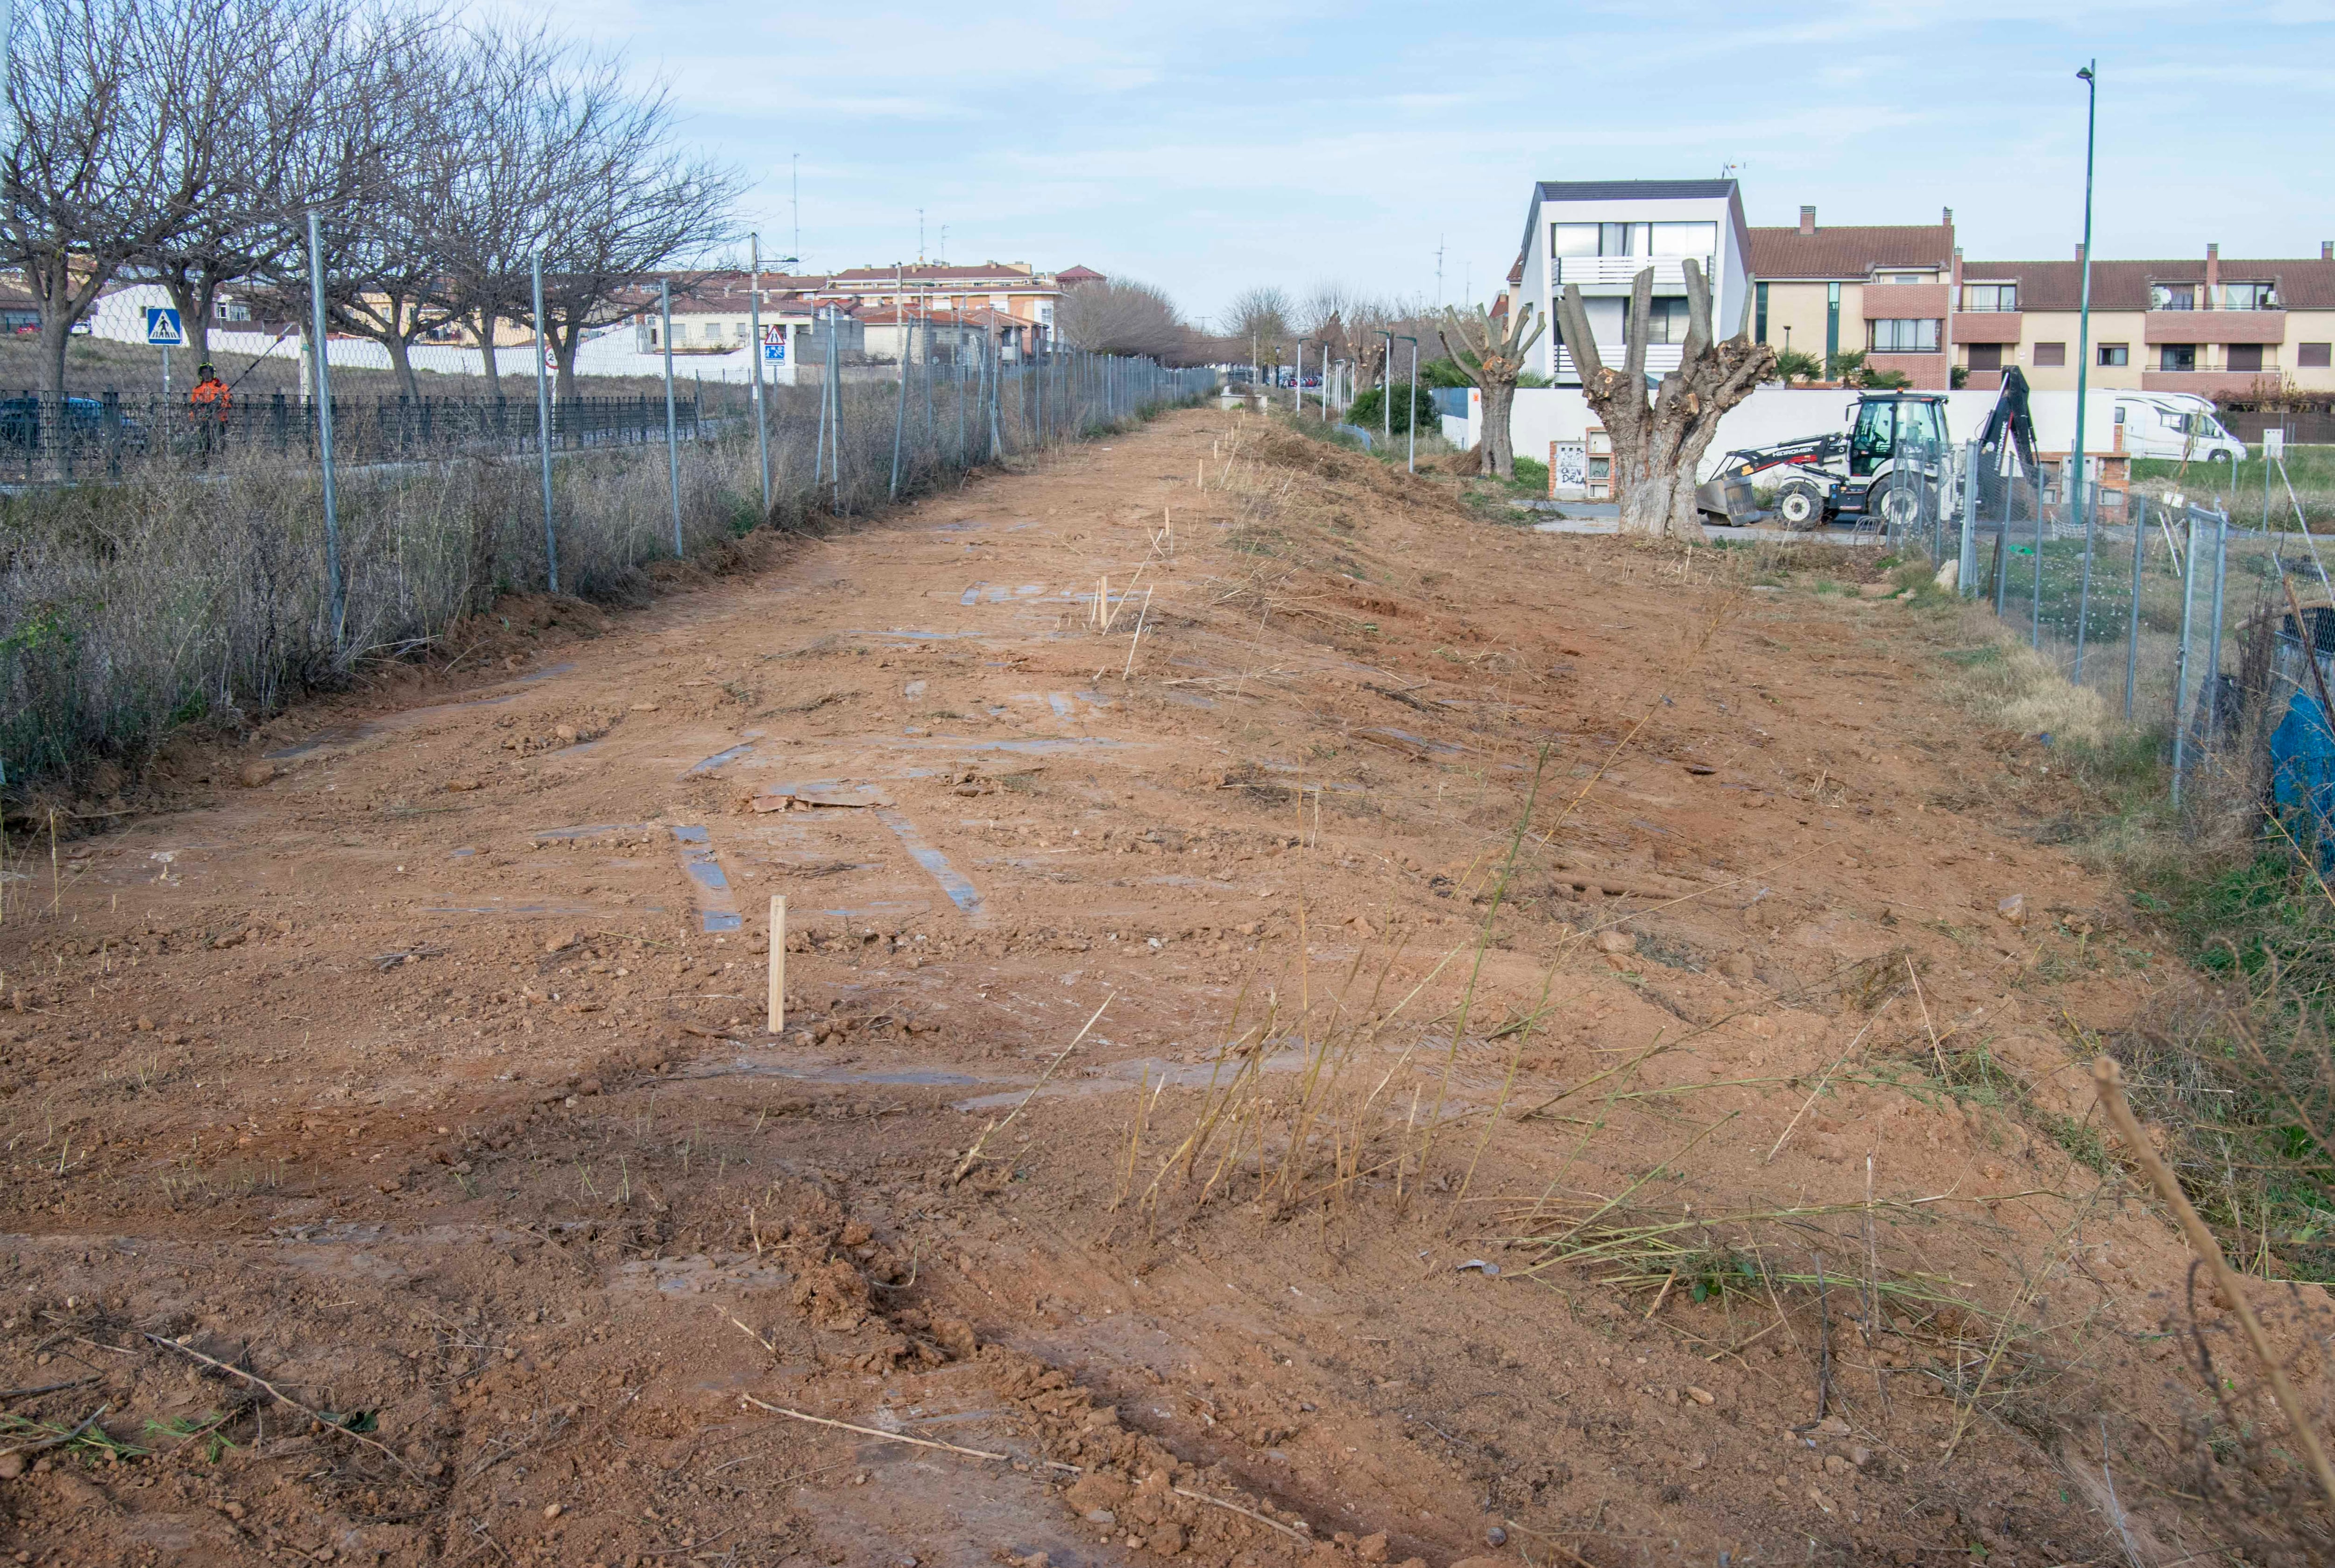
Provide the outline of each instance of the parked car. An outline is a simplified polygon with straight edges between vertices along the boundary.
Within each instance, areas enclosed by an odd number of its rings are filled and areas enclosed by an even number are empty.
[[[63,400],[62,431],[44,428],[45,414],[42,399],[32,396],[0,399],[0,450],[53,450],[60,444],[60,436],[76,450],[104,450],[117,439],[124,450],[143,449],[146,433],[143,420],[126,414],[121,415],[118,439],[107,425],[105,403],[97,399],[70,396]]]
[[[2214,402],[2195,393],[2118,393],[2115,405],[2117,420],[2123,428],[2123,450],[2134,458],[2233,463],[2248,457],[2248,447],[2221,426]]]

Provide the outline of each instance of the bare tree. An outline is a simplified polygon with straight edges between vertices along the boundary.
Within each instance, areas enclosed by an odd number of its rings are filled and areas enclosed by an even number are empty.
[[[33,0],[17,9],[6,89],[17,136],[0,156],[1,257],[20,269],[41,306],[42,391],[55,397],[63,393],[65,353],[72,331],[126,264],[181,231],[190,206],[211,194],[208,175],[190,186],[157,179],[155,169],[200,168],[187,145],[203,132],[188,116],[190,63],[175,45],[189,30],[189,16],[173,17],[151,0]]]
[[[530,262],[538,237],[540,213],[550,195],[546,187],[561,158],[562,124],[546,114],[541,85],[564,68],[564,50],[541,31],[527,34],[481,28],[461,44],[470,60],[471,140],[441,185],[435,230],[436,246],[445,259],[451,298],[480,347],[490,397],[501,397],[495,342],[504,321],[531,321]]]
[[[1106,353],[1147,355],[1164,360],[1176,356],[1185,346],[1190,334],[1168,295],[1153,286],[1130,280],[1116,279],[1087,283],[1064,294],[1057,311],[1058,327],[1065,343],[1072,348]]]
[[[537,324],[557,361],[558,397],[573,396],[575,353],[587,332],[634,318],[653,307],[654,296],[639,286],[655,274],[679,266],[733,236],[739,177],[727,167],[674,147],[672,102],[662,90],[642,100],[626,95],[615,61],[587,62],[547,91],[540,112],[548,131],[537,238],[545,252],[545,321]]]
[[[1231,353],[1245,357],[1254,354],[1255,362],[1276,367],[1285,362],[1284,347],[1299,335],[1292,322],[1296,312],[1284,290],[1274,286],[1253,286],[1235,296],[1226,308],[1220,334]]]
[[[1577,285],[1566,285],[1560,309],[1561,340],[1574,360],[1587,401],[1611,439],[1622,532],[1661,537],[1701,537],[1694,495],[1697,468],[1723,416],[1774,372],[1774,350],[1751,341],[1748,323],[1729,341],[1713,339],[1711,292],[1697,261],[1683,262],[1690,320],[1679,370],[1662,376],[1651,400],[1647,394],[1645,367],[1653,270],[1641,271],[1634,279],[1625,325],[1625,360],[1620,372],[1603,365]]]
[[[1491,471],[1503,479],[1514,477],[1511,414],[1518,379],[1527,365],[1526,354],[1546,324],[1533,322],[1534,307],[1528,302],[1514,312],[1496,319],[1480,306],[1469,316],[1448,308],[1437,334],[1448,355],[1482,390],[1483,460]]]
[[[192,68],[199,116],[210,132],[173,148],[185,161],[178,168],[155,171],[170,181],[187,214],[184,224],[135,257],[135,266],[168,287],[190,347],[207,356],[220,290],[236,282],[301,275],[305,212],[313,208],[340,218],[374,178],[381,157],[381,118],[363,107],[367,96],[383,86],[377,65],[387,32],[390,53],[402,53],[395,36],[430,26],[426,18],[381,15],[360,27],[345,0],[313,0],[295,7],[264,0],[228,0],[215,6],[197,0],[195,24],[183,45]]]

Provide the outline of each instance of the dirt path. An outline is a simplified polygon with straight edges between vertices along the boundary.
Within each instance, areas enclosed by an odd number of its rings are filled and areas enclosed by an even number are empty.
[[[1740,567],[1481,523],[1438,489],[1235,419],[1186,413],[614,622],[571,609],[487,683],[392,707],[296,714],[214,773],[216,800],[19,864],[1,938],[9,1165],[0,1374],[20,1418],[100,1428],[150,1454],[107,1461],[81,1444],[1,1460],[0,1539],[24,1561],[951,1564],[1281,1561],[1911,1562],[1945,1551],[2046,1563],[2121,1551],[2101,1509],[2095,1420],[2170,1421],[2162,1319],[2180,1254],[2162,1227],[2102,1193],[2069,1031],[2123,1023],[2150,982],[2114,895],[2031,835],[2054,801],[2048,750],[1980,733],[1933,696],[1952,622],[1885,599],[1746,588]],[[785,1035],[761,1031],[770,895],[792,911]],[[145,1335],[239,1365],[350,1429],[334,1432]],[[986,1460],[795,1421],[770,1405],[1011,1457]],[[2151,1494],[2127,1527],[2177,1544],[2189,1527]]]

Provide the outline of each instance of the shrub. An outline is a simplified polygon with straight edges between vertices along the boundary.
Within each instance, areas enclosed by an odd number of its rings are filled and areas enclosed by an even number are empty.
[[[1410,430],[1410,413],[1415,406],[1420,433],[1440,432],[1439,417],[1431,400],[1431,386],[1423,381],[1415,387],[1407,382],[1393,384],[1390,430],[1399,435]],[[1371,388],[1358,395],[1345,414],[1345,421],[1375,432],[1381,431],[1387,390]]]

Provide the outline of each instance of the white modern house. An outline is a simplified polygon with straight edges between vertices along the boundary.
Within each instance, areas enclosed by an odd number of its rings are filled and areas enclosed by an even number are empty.
[[[1568,283],[1579,285],[1603,363],[1618,367],[1623,355],[1626,306],[1637,274],[1652,267],[1653,309],[1646,370],[1657,375],[1677,369],[1689,320],[1682,261],[1693,257],[1714,287],[1713,324],[1716,336],[1729,337],[1739,327],[1750,295],[1749,232],[1735,179],[1539,181],[1534,187],[1517,271],[1511,276],[1511,301],[1530,304],[1550,325],[1535,348],[1536,369],[1560,385],[1579,384],[1571,356],[1559,344],[1555,308]]]

